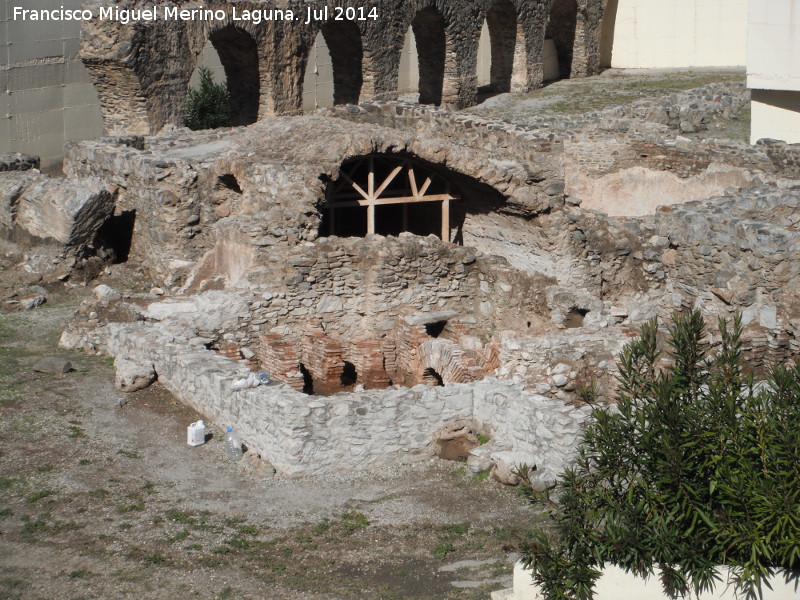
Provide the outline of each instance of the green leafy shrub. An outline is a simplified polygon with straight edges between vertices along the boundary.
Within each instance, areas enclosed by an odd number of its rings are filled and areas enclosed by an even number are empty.
[[[628,345],[620,357],[618,411],[595,410],[582,442],[576,464],[561,474],[556,503],[551,503],[551,529],[541,531],[523,547],[524,558],[549,600],[592,599],[594,584],[605,564],[614,564],[641,577],[651,575],[658,566],[664,591],[672,596],[707,591],[719,578],[716,565],[730,565],[737,589],[753,598],[777,568],[796,570],[800,565],[800,366],[774,368],[763,383],[743,375],[740,316],[730,323],[720,320],[721,345],[712,355],[701,314],[694,312],[676,318],[669,332],[669,360],[662,363],[655,320],[643,327],[641,338]],[[549,501],[549,496],[527,489],[532,501]]]
[[[189,91],[184,119],[184,124],[192,130],[210,129],[229,126],[230,122],[230,96],[226,86],[214,82],[211,70],[205,67],[199,67],[200,82],[199,87]]]

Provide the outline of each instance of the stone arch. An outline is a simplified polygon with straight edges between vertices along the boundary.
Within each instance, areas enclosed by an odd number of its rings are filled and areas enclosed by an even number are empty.
[[[552,6],[545,36],[546,39],[553,40],[558,59],[559,78],[569,78],[573,76],[573,63],[578,25],[578,4],[576,0],[555,0]]]
[[[526,37],[515,7],[510,0],[494,0],[486,14],[485,25],[478,54],[485,53],[488,49],[489,57],[489,72],[488,83],[491,92],[499,93],[524,91],[527,83],[527,62]]]
[[[342,104],[359,104],[364,80],[362,71],[363,65],[363,48],[360,31],[354,23],[347,21],[329,21],[318,32],[309,52],[303,82],[303,111],[308,112],[321,108]]]
[[[330,53],[333,69],[334,104],[358,104],[363,86],[363,48],[360,29],[353,21],[329,21],[322,27],[321,32],[327,44]]]
[[[232,25],[228,25],[211,33],[209,38],[217,53],[224,69],[230,96],[231,122],[233,126],[247,125],[258,121],[261,88],[258,51],[256,41],[248,32]]]
[[[447,59],[447,37],[444,18],[434,7],[427,7],[419,11],[412,20],[411,27],[415,41],[418,56],[419,82],[418,86],[420,103],[438,105],[442,104],[444,92],[445,70]]]

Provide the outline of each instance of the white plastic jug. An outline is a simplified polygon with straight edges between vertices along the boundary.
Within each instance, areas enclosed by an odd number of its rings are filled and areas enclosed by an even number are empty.
[[[206,429],[203,419],[190,424],[187,429],[187,443],[191,446],[198,446],[205,443],[205,437]]]

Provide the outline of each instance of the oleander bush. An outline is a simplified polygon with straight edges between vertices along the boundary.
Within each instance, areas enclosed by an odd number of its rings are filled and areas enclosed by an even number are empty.
[[[755,598],[776,569],[800,569],[800,366],[773,368],[761,382],[744,373],[741,318],[720,322],[721,344],[711,353],[704,318],[698,311],[675,316],[667,341],[666,362],[660,346],[656,320],[643,327],[641,338],[628,345],[620,357],[617,407],[595,410],[581,445],[576,463],[562,473],[554,493],[526,490],[532,501],[549,503],[549,527],[538,532],[523,548],[524,559],[549,600],[591,600],[595,582],[605,564],[614,564],[639,576],[650,576],[658,566],[664,591],[674,597],[709,590],[719,578],[717,565],[730,565],[737,591]]]
[[[184,124],[192,130],[211,129],[230,126],[230,95],[226,86],[214,82],[211,70],[205,67],[199,67],[200,80],[199,87],[189,91],[184,118]]]

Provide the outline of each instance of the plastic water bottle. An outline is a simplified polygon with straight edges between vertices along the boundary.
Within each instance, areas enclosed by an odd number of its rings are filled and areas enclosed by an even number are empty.
[[[234,433],[232,427],[228,427],[225,437],[225,447],[226,453],[230,460],[237,462],[241,459],[243,455],[241,443],[238,438]]]

